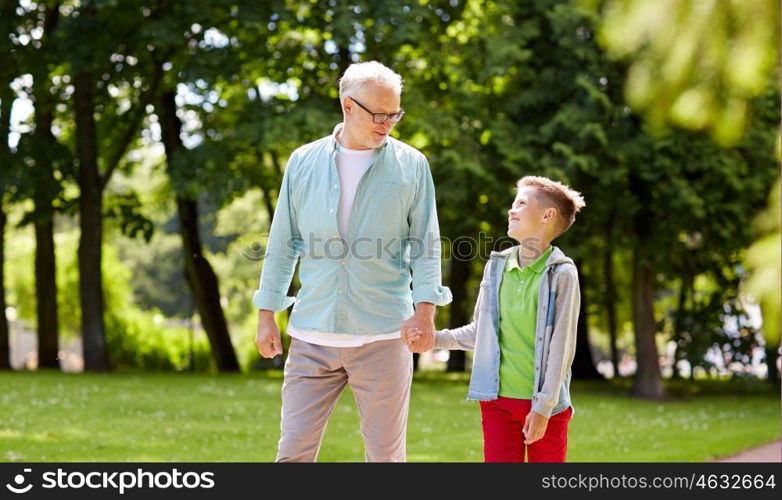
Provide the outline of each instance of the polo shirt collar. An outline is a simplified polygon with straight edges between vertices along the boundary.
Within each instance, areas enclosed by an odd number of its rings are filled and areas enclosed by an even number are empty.
[[[518,269],[521,271],[528,269],[533,272],[540,274],[545,270],[548,258],[553,250],[553,246],[550,246],[532,263],[523,268],[520,267],[518,259],[519,246],[516,246],[509,256],[506,266],[506,270],[510,271],[514,269]]]

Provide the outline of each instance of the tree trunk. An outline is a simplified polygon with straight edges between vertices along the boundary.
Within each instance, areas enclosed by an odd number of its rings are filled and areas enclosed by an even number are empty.
[[[470,276],[471,266],[471,261],[458,258],[452,260],[449,284],[453,297],[450,307],[449,328],[457,328],[463,326],[471,321],[471,317],[473,310],[467,300],[467,284]],[[461,372],[465,371],[466,365],[466,355],[465,351],[457,350],[450,350],[446,370],[447,372]]]
[[[103,285],[102,280],[102,191],[97,159],[97,140],[93,107],[93,75],[88,72],[77,75],[74,79],[74,98],[76,129],[77,152],[79,160],[78,179],[81,192],[79,197],[80,219],[80,239],[78,253],[79,272],[80,280],[79,286],[82,314],[82,335],[84,351],[84,371],[107,371],[109,367],[105,338]]]
[[[344,74],[347,69],[352,63],[351,55],[349,47],[349,42],[346,40],[342,40],[340,43],[338,40],[338,52],[339,58],[338,62],[339,68],[339,74]]]
[[[613,368],[614,377],[619,377],[619,360],[617,344],[618,329],[617,322],[617,310],[616,303],[618,299],[613,270],[614,266],[613,247],[613,211],[606,228],[606,244],[603,256],[604,257],[603,268],[604,274],[605,292],[604,296],[605,300],[604,305],[607,317],[608,329],[610,345],[610,357]]]
[[[270,190],[264,187],[261,187],[262,192],[263,196],[263,200],[265,208],[268,214],[268,220],[271,227],[271,221],[273,218],[274,212],[274,208],[277,200],[272,200],[272,196]]]
[[[4,245],[5,228],[7,219],[5,212],[5,205],[4,201],[6,186],[0,186],[0,370],[10,370],[10,331],[5,312],[7,307],[5,296],[4,267],[5,262]],[[8,135],[10,131],[10,116],[14,94],[4,73],[0,79],[0,163],[5,164],[10,161],[10,153],[8,145]],[[9,4],[3,11],[4,15],[13,16],[13,6]],[[7,165],[4,170],[8,172]],[[3,178],[0,182],[6,182]]]
[[[196,202],[177,196],[176,200],[185,262],[185,271],[188,276],[188,283],[191,285],[202,324],[207,334],[218,370],[222,372],[239,371],[239,365],[231,341],[227,326],[220,303],[219,286],[217,277],[208,261],[202,253],[198,227],[198,215]]]
[[[631,390],[632,395],[650,399],[660,399],[665,396],[657,349],[655,341],[656,325],[653,309],[653,295],[654,291],[653,276],[653,269],[648,265],[641,262],[640,247],[643,243],[639,243],[634,250],[633,261],[633,319],[634,325],[637,369],[633,386]]]
[[[766,362],[768,369],[768,373],[767,378],[771,383],[775,384],[779,384],[780,380],[780,375],[777,368],[777,359],[779,355],[777,348],[773,347],[769,347],[768,344],[765,349],[766,357]]]
[[[10,359],[10,350],[9,343],[10,339],[8,322],[5,313],[6,307],[4,273],[4,241],[6,221],[6,217],[2,203],[2,198],[0,198],[0,370],[11,370]],[[1,136],[0,140],[4,140]]]
[[[36,240],[35,269],[38,329],[38,368],[59,368],[58,355],[58,319],[55,254],[54,237],[54,225],[51,217],[46,220],[38,220],[34,221]]]
[[[208,261],[203,254],[199,235],[197,202],[177,194],[176,201],[182,241],[185,270],[203,326],[206,332],[219,372],[239,371],[239,364],[233,348],[225,319],[220,303],[219,285],[217,277]],[[180,137],[182,124],[176,114],[175,92],[167,89],[162,95],[159,115],[168,168],[172,169],[178,155],[183,147]]]
[[[580,274],[579,279],[580,297],[580,310],[577,325],[577,338],[576,349],[574,359],[572,366],[572,376],[576,379],[603,379],[602,375],[597,371],[592,355],[588,332],[587,309],[587,298],[585,292],[585,284],[586,278],[584,274]],[[581,262],[575,262],[578,269],[582,268]]]
[[[59,182],[54,178],[53,152],[57,150],[58,143],[52,132],[52,128],[56,98],[51,92],[48,71],[48,64],[40,64],[33,73],[33,98],[35,109],[35,136],[43,151],[36,151],[38,172],[33,192],[34,204],[34,225],[36,240],[35,268],[37,308],[38,368],[59,368],[58,355],[58,337],[59,333],[54,232],[54,212],[53,203],[59,192]],[[44,62],[53,62],[54,53],[50,46],[59,18],[59,2],[49,6],[44,6],[44,33],[41,41],[43,47],[40,51]]]

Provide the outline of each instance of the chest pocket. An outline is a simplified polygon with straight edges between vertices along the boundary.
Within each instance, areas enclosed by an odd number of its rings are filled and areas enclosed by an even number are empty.
[[[410,207],[412,187],[407,185],[383,181],[379,183],[362,202],[363,207],[359,208],[367,218],[365,222],[368,229],[375,234],[381,234],[406,235],[407,231],[403,230],[408,226],[407,217]]]

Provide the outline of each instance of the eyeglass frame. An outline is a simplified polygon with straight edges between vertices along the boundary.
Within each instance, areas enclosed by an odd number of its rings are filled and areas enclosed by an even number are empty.
[[[380,113],[374,112],[370,110],[354,98],[351,96],[347,96],[360,107],[367,112],[372,115],[373,119],[373,123],[378,124],[383,124],[390,120],[391,120],[391,123],[398,123],[403,117],[405,113],[403,109],[401,109],[397,112],[389,114],[390,113]],[[377,117],[378,115],[386,117],[381,121],[377,121]],[[399,116],[395,122],[391,117],[397,115]]]

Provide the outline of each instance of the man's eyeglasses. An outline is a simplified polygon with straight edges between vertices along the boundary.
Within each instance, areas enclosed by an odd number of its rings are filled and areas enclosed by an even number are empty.
[[[367,108],[354,98],[349,96],[357,105],[367,112],[373,116],[373,122],[377,124],[382,124],[389,120],[389,118],[392,123],[396,123],[400,121],[404,115],[404,111],[400,109],[400,111],[391,114],[383,113],[379,113],[373,112]]]

